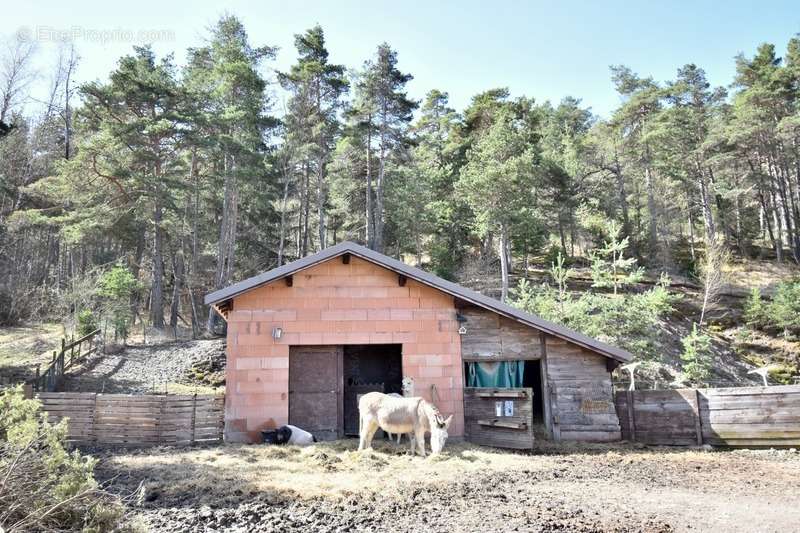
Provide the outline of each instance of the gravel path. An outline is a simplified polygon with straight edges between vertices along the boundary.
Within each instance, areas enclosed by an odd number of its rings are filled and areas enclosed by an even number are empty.
[[[66,384],[66,391],[121,393],[140,393],[164,390],[165,383],[181,383],[191,387],[194,383],[190,378],[190,369],[197,364],[220,358],[224,359],[224,340],[196,340],[194,341],[181,341],[158,345],[128,346],[118,353],[110,354],[98,354],[83,363],[81,367],[70,371]]]

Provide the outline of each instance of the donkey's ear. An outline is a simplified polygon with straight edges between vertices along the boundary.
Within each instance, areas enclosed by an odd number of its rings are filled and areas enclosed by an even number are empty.
[[[452,413],[450,416],[446,418],[444,422],[444,426],[445,428],[449,428],[449,426],[452,420],[453,416]]]

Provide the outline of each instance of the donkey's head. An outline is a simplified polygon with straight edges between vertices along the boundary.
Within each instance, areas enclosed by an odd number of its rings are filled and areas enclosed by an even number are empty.
[[[431,450],[432,454],[437,454],[441,452],[445,444],[448,437],[448,429],[454,415],[451,415],[445,419],[438,410],[433,417],[430,430],[431,434],[430,440]]]

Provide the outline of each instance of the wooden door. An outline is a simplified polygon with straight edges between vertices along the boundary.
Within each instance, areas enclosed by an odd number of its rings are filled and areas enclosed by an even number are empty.
[[[465,430],[466,440],[476,444],[503,448],[526,449],[532,448],[534,443],[532,388],[464,388]]]
[[[310,432],[319,440],[331,440],[343,437],[342,394],[342,348],[338,346],[292,346],[290,350],[289,363],[289,423]]]

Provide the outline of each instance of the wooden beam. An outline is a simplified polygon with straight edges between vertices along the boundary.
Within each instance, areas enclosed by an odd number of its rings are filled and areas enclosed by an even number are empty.
[[[634,406],[634,396],[633,391],[628,390],[626,393],[626,401],[628,421],[630,439],[631,443],[636,441],[636,428]]]
[[[493,390],[489,391],[482,391],[477,393],[477,396],[483,398],[492,398],[496,397],[505,398],[527,398],[528,396],[527,392],[523,390]]]
[[[284,277],[287,288],[288,287],[292,287],[293,285],[293,276],[291,275]]]
[[[694,400],[692,406],[695,423],[696,442],[698,446],[703,446],[703,433],[701,416],[700,407],[700,393],[699,389],[695,389]]]
[[[541,356],[537,353],[533,354],[519,354],[503,355],[499,354],[485,355],[475,355],[471,354],[462,356],[462,362],[487,362],[510,361],[531,361],[540,360]]]
[[[502,420],[495,419],[493,420],[477,420],[478,425],[490,427],[498,427],[503,428],[523,430],[527,430],[528,426],[526,422],[518,422]]]
[[[542,390],[545,424],[547,430],[553,441],[561,441],[561,436],[558,418],[557,399],[556,391],[550,387],[550,382],[548,370],[546,336],[545,332],[540,332],[541,366],[540,370],[542,386]]]
[[[407,281],[407,277],[405,275],[401,274],[398,277],[398,283],[400,287],[404,287],[405,286]]]
[[[350,254],[348,253],[346,253],[342,255],[342,263],[345,264],[349,264],[350,262]]]

